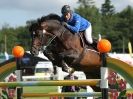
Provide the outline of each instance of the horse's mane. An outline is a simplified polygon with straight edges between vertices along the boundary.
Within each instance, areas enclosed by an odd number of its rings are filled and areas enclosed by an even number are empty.
[[[61,17],[56,14],[50,13],[52,14],[46,15],[48,16],[43,16],[39,19],[38,20],[39,23],[49,20],[56,20],[60,22],[61,22]]]
[[[34,31],[36,29],[37,25],[37,23],[32,23],[29,27],[29,31]]]

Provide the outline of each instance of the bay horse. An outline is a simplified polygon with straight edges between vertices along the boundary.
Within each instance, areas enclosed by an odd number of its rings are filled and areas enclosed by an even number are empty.
[[[77,71],[83,71],[86,75],[87,79],[99,79],[100,77],[100,72],[101,60],[99,52],[95,50],[92,46],[90,46],[87,48],[83,46],[83,42],[80,37],[79,35],[76,35],[70,31],[65,27],[61,21],[61,19],[58,15],[52,14],[50,14],[50,15],[42,17],[43,18],[39,19],[37,23],[32,25],[30,28],[30,31],[32,35],[32,41],[31,52],[33,55],[37,55],[39,50],[42,51],[43,51],[44,55],[48,57],[53,63],[54,64],[60,67],[64,64],[66,64],[71,67],[75,69]]]

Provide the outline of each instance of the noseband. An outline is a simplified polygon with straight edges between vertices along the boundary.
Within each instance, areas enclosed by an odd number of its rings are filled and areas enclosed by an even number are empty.
[[[50,39],[46,45],[47,46],[43,46],[42,44],[43,50],[47,50],[46,49],[52,42],[57,36],[55,35],[51,38]]]
[[[44,43],[40,43],[42,44],[42,46],[43,50],[47,50],[46,49],[50,44],[51,46],[51,44],[57,36],[57,35],[51,33],[47,33],[47,34],[51,34],[52,36],[48,42],[44,47],[43,44]],[[60,36],[61,38],[66,30],[64,29],[62,33],[62,31],[58,31],[60,34],[59,38]],[[43,30],[43,36],[42,37],[44,37],[45,33],[46,35],[46,30]],[[43,41],[43,39],[44,38],[42,38],[41,42],[44,42]]]

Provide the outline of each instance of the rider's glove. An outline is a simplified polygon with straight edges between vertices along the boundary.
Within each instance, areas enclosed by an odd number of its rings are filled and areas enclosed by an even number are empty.
[[[63,22],[62,25],[65,25],[63,26],[67,27],[67,23],[65,22]]]

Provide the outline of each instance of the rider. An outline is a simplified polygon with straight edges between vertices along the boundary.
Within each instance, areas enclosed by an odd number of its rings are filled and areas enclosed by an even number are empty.
[[[86,40],[89,44],[92,44],[93,43],[92,36],[92,30],[91,23],[89,21],[82,17],[78,14],[73,12],[70,7],[69,5],[64,5],[61,10],[62,16],[62,21],[64,22],[64,26],[70,30],[71,32],[79,34],[77,33],[84,31],[86,31],[84,33]]]

